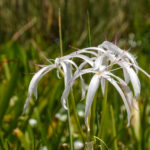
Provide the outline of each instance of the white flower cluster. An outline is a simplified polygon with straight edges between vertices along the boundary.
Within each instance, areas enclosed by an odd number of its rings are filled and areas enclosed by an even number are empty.
[[[103,96],[105,92],[105,82],[106,80],[112,84],[116,89],[120,95],[125,105],[127,111],[128,119],[128,125],[130,124],[131,112],[131,108],[134,107],[134,103],[133,98],[135,96],[137,100],[139,98],[141,88],[140,83],[138,76],[138,70],[142,71],[149,78],[150,78],[149,74],[139,67],[134,56],[128,51],[123,50],[118,47],[114,44],[105,40],[104,42],[97,47],[90,47],[79,50],[70,54],[54,60],[49,59],[50,65],[43,66],[33,77],[30,83],[28,91],[28,96],[26,102],[24,106],[24,112],[25,112],[31,97],[33,93],[37,99],[37,85],[42,77],[53,69],[57,69],[57,75],[59,79],[59,74],[60,70],[64,75],[65,88],[61,98],[61,101],[64,108],[67,109],[66,102],[69,95],[70,90],[73,85],[74,81],[78,78],[80,78],[82,87],[82,100],[86,95],[85,118],[85,122],[87,122],[87,118],[93,101],[94,96],[100,84],[102,90]],[[85,83],[83,77],[81,77],[85,74],[94,74],[88,86]],[[112,72],[118,69],[122,69],[123,73],[123,79],[113,73]],[[128,85],[129,81],[133,85],[133,93]],[[83,61],[79,64],[78,59],[80,59]]]

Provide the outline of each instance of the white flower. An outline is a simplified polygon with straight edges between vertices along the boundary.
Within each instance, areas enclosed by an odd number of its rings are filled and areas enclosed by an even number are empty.
[[[23,115],[28,105],[31,98],[32,94],[34,94],[36,99],[37,99],[38,95],[37,94],[37,86],[40,80],[43,76],[49,72],[54,69],[57,69],[57,75],[59,79],[59,71],[63,70],[64,77],[64,81],[65,85],[66,86],[71,79],[72,77],[72,69],[73,65],[78,71],[78,67],[75,62],[70,59],[76,58],[80,58],[82,59],[91,66],[93,66],[93,62],[89,57],[82,54],[83,53],[85,53],[85,50],[79,50],[81,51],[74,52],[70,54],[60,58],[56,58],[55,60],[49,59],[50,65],[45,65],[40,67],[43,67],[36,73],[35,74],[31,80],[30,83],[28,90],[28,96],[25,103],[24,108]],[[91,54],[96,55],[96,53],[91,51],[88,51],[88,54]],[[82,90],[84,88],[84,82],[81,76],[81,81],[83,86]],[[64,103],[63,106],[67,109],[65,106],[66,106],[66,103]],[[51,62],[54,61],[54,63]],[[83,94],[84,92],[84,90],[83,90]]]
[[[125,105],[127,111],[128,119],[128,126],[130,123],[131,109],[134,105],[133,99],[134,95],[138,99],[140,94],[141,88],[140,82],[138,76],[138,71],[142,71],[150,79],[150,75],[141,68],[138,65],[135,58],[132,54],[127,51],[121,49],[113,43],[106,41],[105,40],[102,44],[97,47],[90,47],[79,50],[70,54],[54,60],[49,59],[50,65],[44,66],[34,75],[30,83],[28,91],[28,97],[24,106],[24,111],[25,111],[31,97],[33,93],[37,100],[37,85],[41,78],[46,74],[53,69],[57,69],[57,75],[60,79],[59,72],[64,73],[64,78],[65,88],[61,98],[61,101],[64,108],[67,109],[66,102],[69,95],[70,90],[73,85],[74,81],[79,77],[81,81],[82,93],[82,99],[84,99],[87,91],[85,111],[85,122],[87,122],[87,118],[93,101],[94,96],[100,84],[101,85],[102,92],[104,96],[105,90],[105,80],[111,83],[116,89],[120,95]],[[90,82],[89,86],[86,85],[82,76],[90,73],[94,74]],[[111,72],[118,69],[123,69],[124,80],[117,76]],[[128,84],[130,81],[133,87],[134,94],[133,96],[132,92]],[[82,59],[82,61],[78,66],[75,62],[76,59]],[[118,66],[116,69],[116,64]]]
[[[63,104],[64,104],[69,94],[71,88],[75,80],[79,77],[85,74],[94,73],[94,75],[92,78],[88,87],[86,102],[85,113],[85,122],[87,122],[87,118],[93,101],[94,96],[99,86],[99,84],[101,84],[102,92],[104,96],[105,84],[105,80],[109,81],[116,89],[119,93],[125,105],[127,111],[128,117],[128,127],[130,123],[131,111],[131,107],[133,106],[134,108],[133,96],[132,92],[127,84],[131,81],[133,88],[135,97],[137,98],[139,97],[141,88],[139,79],[137,73],[139,69],[141,71],[150,78],[150,75],[140,68],[137,63],[136,60],[133,55],[126,51],[120,49],[120,48],[113,44],[107,41],[105,41],[97,48],[91,48],[83,49],[87,51],[90,50],[88,49],[95,51],[95,49],[98,53],[97,52],[97,57],[93,57],[91,58],[94,62],[93,67],[85,69],[82,69],[85,67],[86,63],[84,62],[80,65],[78,70],[75,72],[73,77],[65,89],[61,99]],[[125,81],[119,77],[113,74],[112,71],[116,70],[118,69],[122,69],[124,73],[124,75]],[[119,68],[113,68],[114,66],[116,67],[116,65],[119,65]]]
[[[37,120],[31,118],[30,120],[29,118],[29,124],[32,126],[30,127],[35,127],[37,124]]]
[[[99,86],[100,82],[100,81],[104,79],[109,81],[116,89],[119,93],[122,98],[126,108],[128,116],[128,124],[129,126],[131,113],[130,108],[131,107],[130,104],[131,104],[133,99],[132,98],[132,93],[130,89],[126,83],[120,78],[116,76],[109,71],[107,71],[107,67],[100,65],[102,66],[98,68],[100,69],[94,68],[84,69],[76,73],[70,82],[66,87],[62,96],[62,101],[66,100],[69,94],[69,91],[73,84],[74,80],[75,80],[82,75],[89,73],[94,73],[94,76],[92,78],[88,87],[86,102],[85,113],[85,122],[87,122],[87,118],[91,107],[91,105],[93,101],[94,96]],[[126,96],[121,88],[122,88],[123,86],[124,90],[127,94],[127,96]],[[130,97],[129,95],[130,93]]]
[[[84,145],[80,140],[76,140],[75,142],[74,140],[74,149],[77,150],[81,149],[85,146]]]

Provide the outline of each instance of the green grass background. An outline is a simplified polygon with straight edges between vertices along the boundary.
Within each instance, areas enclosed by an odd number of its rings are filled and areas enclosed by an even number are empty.
[[[0,149],[5,150],[21,150],[44,149],[44,146],[51,150],[68,149],[69,142],[68,125],[67,120],[61,121],[66,117],[67,112],[63,110],[60,101],[64,86],[63,79],[57,79],[56,75],[56,71],[52,71],[41,80],[38,87],[38,99],[36,102],[33,97],[25,115],[22,117],[23,106],[27,96],[28,88],[29,83],[34,73],[40,69],[35,64],[48,64],[44,58],[55,58],[60,56],[58,17],[59,7],[61,12],[62,28],[62,35],[64,54],[68,54],[76,49],[69,47],[83,48],[89,46],[88,33],[88,14],[89,12],[91,36],[91,45],[96,46],[103,42],[106,38],[110,41],[119,40],[119,45],[123,48],[127,49],[131,48],[131,53],[136,54],[139,65],[150,74],[150,0],[60,0],[1,0],[0,3]],[[138,74],[141,81],[141,95],[139,99],[139,105],[140,111],[136,113],[131,122],[131,126],[127,129],[127,118],[121,98],[114,89],[110,86],[108,91],[107,114],[102,129],[102,138],[110,149],[115,150],[150,150],[150,81],[141,73]],[[83,112],[85,100],[80,102],[81,93],[79,82],[76,82],[73,90],[75,97],[77,112]],[[99,89],[95,114],[96,116],[95,125],[98,124],[101,117],[102,103],[102,95]],[[71,115],[72,128],[73,132],[73,140],[82,139],[77,127],[74,123],[74,117]],[[33,127],[28,123],[31,118],[37,119],[37,125]],[[84,122],[84,117],[79,117],[84,133],[86,133],[86,128]],[[56,114],[60,114],[61,118],[56,117]],[[98,130],[96,126],[95,131],[96,135]],[[130,42],[134,43],[132,48]],[[102,144],[97,141],[97,145]],[[98,146],[94,149],[100,149]],[[72,115],[72,107],[71,112]]]

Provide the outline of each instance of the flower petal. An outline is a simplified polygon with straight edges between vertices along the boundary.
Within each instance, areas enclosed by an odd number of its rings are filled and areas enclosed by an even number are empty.
[[[123,49],[122,51],[119,47],[112,43],[108,41],[104,41],[103,43],[98,46],[99,47],[104,47],[106,49],[120,54],[121,52],[122,54]]]
[[[125,68],[123,68],[123,71],[125,82],[128,84],[130,80],[130,78]]]
[[[74,83],[74,82],[76,79],[84,74],[89,73],[95,73],[97,72],[93,71],[93,68],[89,68],[91,69],[86,69],[76,72],[69,82],[65,87],[64,91],[61,97],[61,102],[64,108],[67,109],[66,103],[67,97],[68,99],[69,93],[71,88]]]
[[[147,72],[137,65],[129,63],[127,64],[130,64],[132,67],[132,65],[136,68],[142,72],[149,78],[150,78],[150,74],[147,73]]]
[[[60,62],[61,66],[62,65],[64,73],[65,84],[65,88],[70,80],[71,80],[72,76],[72,66],[66,62]]]
[[[81,100],[83,100],[85,97],[87,86],[85,83],[83,78],[81,77],[83,76],[80,76],[81,84],[82,92],[82,96]]]
[[[85,123],[87,123],[87,118],[90,111],[90,108],[93,101],[94,96],[99,86],[100,77],[98,75],[94,75],[92,78],[88,88],[87,97],[86,101],[85,114]]]
[[[131,114],[130,107],[125,96],[123,92],[117,83],[114,79],[108,76],[104,75],[102,76],[109,81],[116,89],[119,93],[120,95],[121,96],[126,108],[128,117],[128,122],[127,126],[131,125],[130,124],[130,122]]]
[[[101,86],[103,97],[105,93],[105,79],[103,78],[101,78]]]
[[[124,93],[124,94],[126,97],[129,103],[132,107],[136,108],[134,104],[132,91],[131,91],[126,82],[119,77],[115,75],[110,72],[106,71],[108,72],[105,72],[105,74],[111,76],[115,78],[119,81],[121,87]]]
[[[64,96],[61,100],[62,104],[65,109],[67,109],[67,107],[66,102],[67,104],[66,100],[69,94],[71,86],[69,88],[68,86],[70,79],[71,81],[72,75],[72,69],[71,65],[65,62],[61,62],[61,64],[63,68],[64,73],[65,85],[65,90],[67,88],[66,92]]]
[[[78,69],[78,66],[75,64],[77,63],[75,63],[71,60],[67,59],[69,60],[64,60],[64,62],[67,62],[71,64],[77,69]]]
[[[132,84],[134,92],[135,95],[138,100],[140,94],[141,88],[140,82],[138,77],[134,70],[132,69],[128,63],[124,62],[123,61],[121,65],[126,69],[126,70],[130,78],[130,80]]]
[[[28,96],[25,103],[24,108],[23,115],[29,103],[31,97],[34,92],[34,94],[37,99],[37,85],[40,80],[43,76],[54,68],[55,68],[55,65],[47,65],[49,66],[44,67],[37,72],[33,77],[30,82],[30,84],[28,90]]]
[[[87,48],[83,48],[86,50],[94,50],[105,53],[106,51],[100,47],[89,47]]]
[[[95,56],[97,56],[97,53],[96,53],[92,51],[88,51],[88,49],[84,48],[86,49],[82,49],[76,52],[79,54],[84,53],[91,54]]]
[[[68,55],[63,57],[62,59],[64,60],[72,58],[80,58],[86,61],[92,66],[93,66],[93,61],[91,60],[92,59],[84,55],[80,54],[73,54],[75,53]]]

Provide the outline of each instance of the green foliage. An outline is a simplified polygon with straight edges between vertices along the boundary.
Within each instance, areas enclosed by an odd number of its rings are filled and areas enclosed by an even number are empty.
[[[113,41],[118,35],[119,44],[124,48],[128,49],[131,45],[129,41],[136,42],[132,49],[134,49],[133,53],[137,54],[137,58],[140,66],[150,73],[150,18],[149,10],[150,6],[150,1],[146,0],[119,1],[119,0],[58,0],[33,0],[29,1],[21,0],[17,1],[2,0],[0,3],[0,149],[13,150],[18,150],[23,149],[27,150],[34,149],[44,149],[45,145],[50,150],[64,149],[69,149],[69,135],[67,118],[67,112],[63,110],[60,102],[60,98],[64,88],[63,79],[56,79],[56,71],[52,71],[41,80],[38,87],[38,100],[34,102],[34,97],[32,99],[25,115],[22,115],[23,107],[27,94],[29,82],[35,72],[40,69],[35,64],[47,64],[45,57],[50,58],[60,57],[59,42],[59,33],[62,37],[64,55],[74,50],[69,46],[80,48],[91,44],[96,46],[106,39]],[[98,136],[98,129],[101,128],[102,132],[101,140],[105,142],[110,149],[115,150],[150,150],[150,144],[150,81],[144,75],[139,73],[141,82],[142,90],[141,96],[139,100],[139,105],[140,111],[135,113],[130,127],[126,129],[127,120],[126,114],[120,98],[116,91],[109,85],[108,92],[107,103],[106,108],[101,107],[104,105],[102,94],[98,91],[96,96],[97,100],[94,105],[91,115],[93,116],[95,126],[92,127],[92,132]],[[73,107],[70,99],[69,103],[70,107],[70,112],[71,128],[73,136],[73,141],[78,140],[84,141],[77,124],[75,124],[76,120]],[[84,112],[84,107],[85,100],[80,102],[81,96],[81,91],[79,91],[80,83],[76,82],[75,86],[73,90],[75,101],[76,111],[80,114]],[[84,117],[80,115],[79,121],[85,135],[86,127],[84,121]],[[95,141],[95,149],[100,149],[100,145],[105,150],[103,143],[99,141]],[[61,11],[61,30],[59,30],[58,17],[59,19],[59,7]],[[31,119],[36,119],[37,123],[34,127],[29,123]],[[105,117],[102,118],[102,109],[105,109]],[[101,119],[104,122],[101,124]]]

